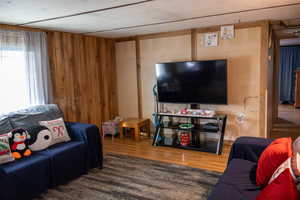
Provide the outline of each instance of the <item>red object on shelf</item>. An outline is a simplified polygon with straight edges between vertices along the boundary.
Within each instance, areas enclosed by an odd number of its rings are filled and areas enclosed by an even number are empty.
[[[185,109],[181,109],[180,113],[183,114],[188,114],[187,108],[183,108]]]
[[[188,133],[181,133],[180,138],[180,144],[183,146],[188,146],[190,143],[190,134]]]

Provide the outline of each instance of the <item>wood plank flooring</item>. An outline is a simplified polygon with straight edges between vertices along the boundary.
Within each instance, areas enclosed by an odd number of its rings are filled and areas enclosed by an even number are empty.
[[[288,122],[292,124],[300,126],[300,108],[296,108],[292,105],[285,105],[279,104],[278,107],[278,116],[279,118]]]
[[[152,146],[152,139],[144,139],[139,142],[135,142],[135,141],[129,138],[120,139],[118,138],[111,139],[113,138],[107,136],[104,140],[104,155],[108,153],[113,153],[127,155],[153,160],[182,165],[214,171],[223,172],[225,169],[231,146],[227,144],[224,145],[222,155],[218,155],[211,153],[200,152],[196,151],[179,149],[175,148],[165,147],[160,147]]]
[[[279,105],[278,109],[279,109],[278,117],[280,117],[276,120],[275,120],[272,126],[271,138],[290,137],[291,137],[295,140],[296,138],[300,136],[300,110],[299,108],[295,109],[294,106],[290,105]]]

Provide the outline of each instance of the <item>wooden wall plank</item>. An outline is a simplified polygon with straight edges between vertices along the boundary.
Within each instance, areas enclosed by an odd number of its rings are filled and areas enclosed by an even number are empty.
[[[142,97],[142,88],[141,83],[142,85],[141,76],[141,57],[140,42],[140,38],[136,37],[135,41],[136,51],[136,62],[137,66],[136,70],[137,78],[137,82],[138,100],[138,116],[139,118],[143,118],[143,114]]]
[[[277,120],[278,116],[279,95],[279,86],[278,82],[279,78],[280,62],[280,41],[276,36],[275,38],[274,57],[274,64],[273,69],[274,67],[273,82],[273,112],[272,121],[274,122]]]
[[[112,59],[111,67],[112,73],[112,81],[111,88],[112,98],[111,113],[115,116],[119,115],[118,106],[118,95],[117,90],[118,92],[117,84],[118,86],[117,74],[116,57],[116,51],[115,44],[115,40],[110,40],[110,49],[112,54],[111,56],[115,59]]]
[[[65,120],[70,121],[75,121],[99,125],[104,121],[110,120],[118,114],[118,110],[116,104],[117,100],[116,83],[114,41],[109,39],[58,32],[48,32],[48,41],[50,65],[53,86],[54,102],[58,104],[65,114]]]
[[[191,32],[191,59],[192,61],[196,61],[197,59],[197,47],[198,43],[197,34],[197,29],[192,29]]]
[[[259,105],[260,109],[259,121],[260,127],[260,135],[261,137],[265,137],[269,136],[271,124],[267,122],[268,118],[267,115],[268,111],[268,108],[269,110],[271,105],[267,105],[268,99],[267,100],[268,94],[267,80],[268,76],[268,68],[269,38],[269,22],[265,20],[261,26],[261,39],[260,60],[260,101]]]
[[[38,32],[42,32],[42,31],[46,32],[50,31],[48,32],[53,32],[49,30],[45,30],[37,28],[32,28],[23,26],[11,25],[4,24],[0,24],[0,28],[2,29],[13,30],[22,30],[27,31]]]

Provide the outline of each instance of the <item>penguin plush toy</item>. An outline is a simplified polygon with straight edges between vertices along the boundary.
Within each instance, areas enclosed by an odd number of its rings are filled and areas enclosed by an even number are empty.
[[[51,132],[47,127],[43,126],[33,126],[27,129],[27,130],[30,136],[29,143],[29,148],[33,151],[38,151],[43,150],[47,148],[52,145],[52,137],[53,139]]]
[[[9,140],[11,148],[12,154],[15,159],[19,159],[23,157],[23,156],[27,157],[31,155],[31,151],[28,147],[28,139],[30,139],[30,135],[28,134],[26,130],[19,128],[21,129],[16,129],[12,131],[11,132],[9,135]]]

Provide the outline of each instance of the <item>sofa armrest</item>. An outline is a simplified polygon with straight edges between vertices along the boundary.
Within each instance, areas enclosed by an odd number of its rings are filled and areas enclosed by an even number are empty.
[[[66,122],[66,126],[72,140],[83,141],[84,141],[87,146],[87,168],[89,169],[97,167],[102,167],[103,161],[102,141],[101,140],[99,128],[95,125],[82,123],[72,122]]]
[[[232,159],[242,159],[254,162],[258,162],[258,160],[261,154],[266,147],[273,141],[272,139],[268,139],[252,137],[238,137],[232,146],[228,161],[228,165]]]

